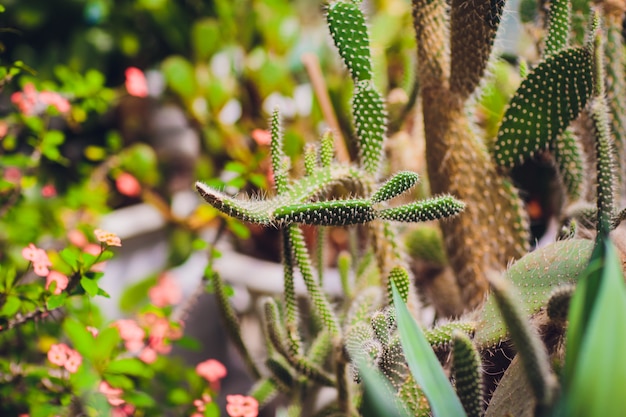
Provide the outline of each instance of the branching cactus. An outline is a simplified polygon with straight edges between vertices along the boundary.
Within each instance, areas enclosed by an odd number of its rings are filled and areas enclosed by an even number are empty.
[[[572,221],[559,241],[528,254],[528,229],[521,199],[507,175],[508,170],[547,150],[554,157],[569,202],[578,204],[563,210],[588,220],[597,236],[606,237],[625,217],[615,198],[622,177],[615,164],[624,157],[623,134],[623,43],[616,33],[624,8],[603,6],[606,30],[595,13],[585,44],[570,46],[571,6],[567,0],[554,0],[550,5],[540,62],[531,67],[508,106],[492,149],[487,147],[471,117],[471,107],[485,77],[505,2],[494,0],[413,0],[413,18],[417,38],[418,76],[431,198],[395,204],[394,199],[411,191],[420,179],[415,172],[383,172],[386,113],[382,94],[375,89],[366,20],[359,1],[337,0],[327,5],[327,22],[333,40],[353,82],[354,143],[359,156],[354,166],[334,161],[332,132],[324,135],[319,146],[309,145],[304,154],[304,177],[294,178],[284,151],[278,110],[271,117],[271,157],[276,194],[262,199],[231,196],[198,182],[195,186],[202,197],[217,210],[243,221],[281,229],[285,285],[282,300],[269,299],[263,304],[267,354],[263,371],[253,362],[240,335],[234,337],[252,372],[260,379],[251,392],[263,404],[280,390],[291,400],[290,413],[301,413],[319,387],[333,387],[337,397],[318,415],[360,415],[361,398],[359,367],[363,364],[383,376],[396,406],[408,415],[431,415],[429,403],[408,366],[398,329],[391,287],[399,289],[402,300],[418,313],[414,282],[393,228],[395,223],[439,221],[444,243],[440,245],[439,232],[424,234],[414,247],[451,267],[459,302],[449,308],[459,319],[424,330],[426,340],[444,363],[452,351],[452,374],[466,414],[480,416],[484,410],[480,355],[491,355],[506,346],[518,351],[537,407],[529,416],[550,409],[559,389],[548,359],[553,346],[544,347],[531,324],[540,316],[558,330],[556,338],[561,336],[573,287],[586,267],[595,242],[580,237]],[[320,287],[323,277],[321,249],[312,258],[300,225],[337,228],[363,224],[371,250],[340,255],[339,264],[344,305],[337,309]],[[319,330],[303,332],[301,305],[296,298],[295,278],[304,280],[311,313]],[[218,299],[236,334],[238,326],[223,292]],[[571,123],[587,119],[584,141]],[[214,288],[223,288],[216,273]]]

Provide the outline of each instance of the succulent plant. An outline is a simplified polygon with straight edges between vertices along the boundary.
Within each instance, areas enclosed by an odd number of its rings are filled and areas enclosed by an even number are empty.
[[[359,383],[365,378],[365,395],[374,379],[394,399],[391,403],[399,415],[427,415],[449,409],[435,398],[438,394],[426,381],[442,380],[438,370],[426,376],[415,368],[413,354],[427,345],[424,365],[439,367],[433,349],[443,363],[451,352],[455,390],[459,403],[451,407],[472,416],[483,415],[483,386],[481,382],[481,355],[495,354],[500,348],[512,346],[519,356],[515,370],[524,372],[534,404],[530,416],[550,412],[557,402],[559,384],[550,363],[551,346],[545,347],[532,323],[544,314],[561,338],[574,285],[586,277],[592,252],[624,216],[614,205],[621,178],[615,164],[624,147],[614,147],[613,135],[622,135],[623,110],[605,99],[623,92],[623,67],[619,67],[621,42],[615,36],[616,10],[604,9],[612,52],[607,52],[609,76],[605,76],[603,39],[598,14],[594,13],[585,44],[570,47],[571,5],[565,0],[556,0],[550,4],[541,58],[527,73],[505,111],[493,149],[487,148],[471,115],[471,107],[486,77],[495,37],[504,7],[504,1],[413,0],[413,21],[417,39],[417,67],[430,191],[435,196],[397,204],[395,198],[409,193],[420,179],[417,173],[403,170],[392,174],[383,171],[386,112],[382,94],[375,88],[367,21],[359,1],[335,0],[327,6],[327,22],[333,40],[353,82],[354,145],[359,153],[355,165],[333,161],[333,133],[324,134],[319,146],[308,146],[304,158],[304,177],[293,178],[284,150],[278,110],[271,115],[271,156],[276,194],[265,199],[233,197],[198,182],[196,187],[207,202],[226,215],[282,230],[284,287],[283,300],[268,299],[263,306],[268,344],[267,372],[252,392],[264,401],[272,389],[285,392],[292,401],[292,412],[302,412],[306,395],[325,385],[336,388],[337,398],[318,415],[367,415]],[[573,220],[562,239],[528,254],[528,225],[519,194],[507,175],[510,169],[547,150],[554,157],[570,206],[561,210],[576,219],[590,218],[598,241],[581,238]],[[419,314],[419,302],[403,248],[398,242],[394,223],[438,221],[442,233],[419,233],[413,254],[426,254],[444,267],[449,264],[462,302],[453,309],[464,316],[432,327],[406,324],[410,313]],[[338,262],[344,296],[343,307],[337,308],[321,288],[322,262],[314,263],[301,229],[300,224],[322,227],[358,226],[370,249],[342,254]],[[305,282],[311,313],[320,328],[309,333],[302,332],[302,314],[295,292],[296,270]],[[585,144],[572,124],[583,117],[589,120]],[[408,327],[423,335],[417,351],[405,334]],[[219,300],[228,314],[226,299]],[[595,175],[593,187],[586,180]],[[595,174],[589,173],[591,159]],[[571,203],[585,208],[577,211]]]

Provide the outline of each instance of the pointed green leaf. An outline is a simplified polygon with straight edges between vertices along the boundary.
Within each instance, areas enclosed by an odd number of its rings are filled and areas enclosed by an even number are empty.
[[[575,293],[570,314],[570,321],[567,338],[566,351],[575,350],[576,354],[568,354],[566,358],[567,368],[571,370],[565,374],[567,388],[564,396],[565,410],[563,414],[571,417],[594,416],[621,416],[626,406],[626,399],[623,394],[623,388],[626,384],[626,356],[622,353],[626,352],[626,332],[622,318],[626,316],[626,290],[620,261],[613,245],[607,241],[606,245],[603,264],[594,260],[596,267],[589,266],[600,274],[586,276],[585,281],[593,279],[600,281],[597,295],[590,300],[588,292],[589,285],[579,285]],[[584,307],[582,299],[591,301],[591,310],[587,321],[582,320]],[[581,337],[571,337],[575,334]]]
[[[511,167],[531,157],[539,150],[548,148],[585,106],[593,91],[593,57],[588,48],[569,48],[549,57],[535,68],[522,83],[510,103],[502,122],[494,149],[496,163],[501,166]]]
[[[98,293],[98,283],[94,280],[86,277],[82,277],[80,281],[80,283],[82,287],[89,296],[93,297],[97,295]]]
[[[424,392],[431,406],[434,417],[448,417],[467,416],[460,401],[445,374],[436,356],[402,299],[400,294],[392,283],[394,304],[396,309],[398,328],[403,350],[410,369],[415,379]]]

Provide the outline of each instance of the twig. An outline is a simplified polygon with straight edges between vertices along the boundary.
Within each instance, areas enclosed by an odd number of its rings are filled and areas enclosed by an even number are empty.
[[[337,158],[340,162],[350,162],[350,156],[345,141],[342,134],[333,108],[328,93],[326,84],[322,74],[318,58],[315,54],[309,53],[304,53],[301,58],[312,84],[314,91],[319,103],[324,119],[333,132],[335,140],[335,146]]]

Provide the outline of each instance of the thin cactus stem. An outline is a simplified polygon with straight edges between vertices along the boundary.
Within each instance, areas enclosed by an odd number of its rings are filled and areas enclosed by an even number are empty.
[[[296,264],[301,273],[309,294],[315,308],[316,312],[334,339],[340,337],[340,328],[338,320],[329,303],[325,295],[322,291],[316,279],[301,230],[295,226],[288,227],[290,246],[292,250],[289,256],[293,256]]]
[[[352,411],[349,386],[347,376],[347,362],[343,344],[337,344],[334,349],[335,376],[337,383],[337,394],[339,409],[347,416],[351,415],[353,410]]]
[[[293,355],[299,355],[302,349],[302,344],[298,330],[298,317],[299,319],[297,297],[295,292],[294,269],[292,255],[292,247],[290,235],[290,229],[298,227],[294,225],[290,225],[287,229],[282,231],[283,249],[284,277],[284,292],[285,324],[287,332],[287,339],[289,352]]]
[[[261,407],[270,402],[277,394],[278,389],[275,384],[271,379],[267,378],[263,378],[255,383],[249,392],[249,395],[256,399]]]
[[[271,159],[274,176],[274,182],[276,190],[279,195],[285,193],[288,185],[287,174],[287,170],[283,162],[285,155],[282,146],[282,131],[280,123],[280,114],[278,109],[275,109],[272,114],[270,126],[271,138],[270,148],[271,150]]]
[[[453,332],[452,367],[452,374],[456,382],[456,392],[468,417],[481,417],[483,413],[482,376],[480,370],[480,357],[477,350],[470,339],[465,333],[456,330]]]
[[[217,272],[213,272],[211,278],[217,303],[218,303],[219,309],[226,324],[226,329],[235,346],[243,359],[245,364],[249,371],[255,379],[260,379],[261,375],[250,354],[243,340],[239,323],[237,316],[231,305],[226,292],[222,278]]]

